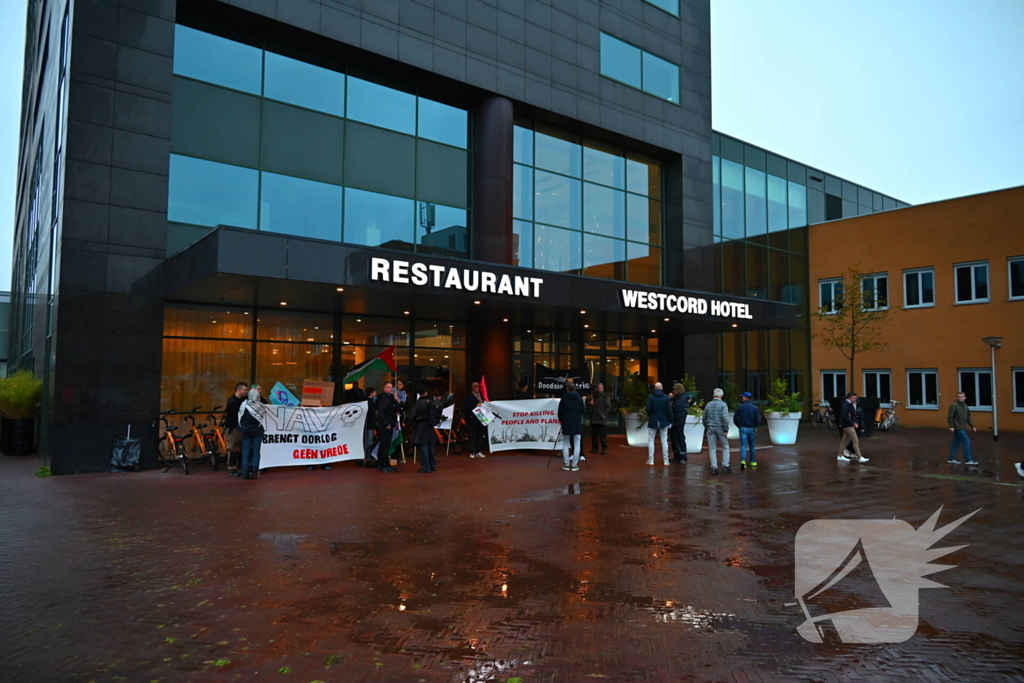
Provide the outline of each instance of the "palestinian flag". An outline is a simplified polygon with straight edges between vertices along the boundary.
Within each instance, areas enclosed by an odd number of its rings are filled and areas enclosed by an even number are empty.
[[[394,453],[404,441],[402,430],[398,427],[394,427],[392,434],[392,439],[389,448],[389,456],[393,455]],[[378,459],[380,458],[379,451],[380,442],[378,441],[373,447],[371,451],[371,456]]]
[[[397,372],[397,367],[394,358],[395,346],[391,346],[386,349],[376,356],[367,360],[356,366],[344,377],[343,384],[349,384],[357,381],[367,373],[374,370]]]

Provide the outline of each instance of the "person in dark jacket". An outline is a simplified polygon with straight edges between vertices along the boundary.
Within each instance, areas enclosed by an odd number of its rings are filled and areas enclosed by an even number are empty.
[[[513,396],[513,400],[529,400],[533,398],[529,392],[529,384],[525,381],[521,381],[514,391]]]
[[[240,408],[247,396],[250,386],[244,382],[240,382],[236,385],[234,394],[226,401],[224,420],[226,444],[229,452],[228,457],[228,473],[232,476],[241,476],[240,470],[242,443],[238,420]]]
[[[385,382],[384,387],[384,393],[378,397],[376,418],[378,433],[377,467],[380,472],[393,473],[398,472],[390,463],[390,451],[393,433],[398,424],[398,406],[393,392],[394,388],[392,382]]]
[[[419,473],[430,473],[436,471],[436,461],[435,450],[437,439],[434,428],[440,421],[440,395],[428,396],[426,387],[417,387],[416,392],[419,397],[413,405],[410,416],[410,422],[412,426],[412,442],[416,447],[420,463]]]
[[[753,468],[757,466],[755,447],[755,429],[761,424],[760,411],[751,401],[752,396],[750,392],[744,392],[740,394],[741,402],[734,414],[733,421],[740,431],[740,469],[745,470],[747,463],[747,452],[749,448],[749,465]]]
[[[673,422],[671,399],[664,393],[662,383],[658,382],[654,386],[654,392],[647,398],[646,409],[648,417],[648,454],[647,465],[654,465],[655,436],[660,436],[662,447],[663,465],[669,466],[668,432]]]
[[[611,398],[604,392],[604,383],[597,383],[595,391],[590,400],[591,404],[591,435],[592,445],[591,454],[597,453],[606,454],[608,446],[607,431],[607,419],[611,409]]]
[[[483,405],[484,401],[481,392],[481,386],[479,382],[471,382],[470,391],[466,396],[463,405],[463,417],[467,426],[469,458],[486,458],[482,451],[484,438],[486,429],[473,412],[476,407]]]
[[[954,464],[961,464],[955,457],[960,444],[963,444],[965,460],[963,464],[974,465],[980,464],[973,458],[969,436],[966,431],[969,426],[976,433],[976,428],[973,424],[969,408],[966,403],[967,396],[963,391],[957,394],[957,401],[950,405],[947,415],[948,425],[954,436],[949,453],[948,462]]]
[[[584,414],[586,405],[581,396],[576,390],[574,381],[570,379],[565,382],[566,393],[560,398],[557,415],[561,425],[562,439],[563,465],[562,469],[566,471],[578,471],[581,451],[581,439],[583,431]],[[570,462],[570,445],[573,449]]]
[[[845,461],[853,461],[855,456],[861,464],[869,461],[863,456],[859,447],[859,439],[857,433],[863,424],[863,412],[857,402],[857,394],[853,392],[848,392],[840,412],[840,427],[844,433],[836,460]],[[844,452],[848,443],[854,450],[855,455],[847,456]]]
[[[358,381],[354,381],[350,389],[346,391],[346,402],[360,402],[366,400],[367,395],[359,386]]]
[[[685,424],[690,404],[690,395],[681,383],[675,383],[670,397],[672,404],[673,422],[670,436],[674,455],[673,461],[679,464],[686,463],[688,459],[685,436]]]

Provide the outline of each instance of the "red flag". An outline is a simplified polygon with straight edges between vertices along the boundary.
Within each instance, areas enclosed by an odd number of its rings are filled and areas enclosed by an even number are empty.
[[[485,376],[482,375],[480,383],[481,396],[482,396],[484,402],[489,402],[488,394],[486,385]]]

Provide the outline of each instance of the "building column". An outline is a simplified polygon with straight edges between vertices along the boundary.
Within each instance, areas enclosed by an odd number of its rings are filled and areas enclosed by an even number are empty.
[[[489,398],[493,400],[506,400],[511,398],[514,381],[512,352],[513,344],[511,324],[506,323],[483,323],[471,324],[469,331],[469,353],[468,382],[478,381],[482,375],[486,377]],[[469,388],[456,389],[456,394],[463,395]]]
[[[473,260],[504,264],[512,264],[513,248],[512,217],[514,108],[511,100],[498,96],[488,96],[476,101],[472,111],[473,198],[472,205],[472,256]]]

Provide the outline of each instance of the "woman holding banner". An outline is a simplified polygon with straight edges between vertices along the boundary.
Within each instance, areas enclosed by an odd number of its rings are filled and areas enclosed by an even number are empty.
[[[485,429],[473,411],[484,403],[479,382],[473,382],[470,387],[470,391],[464,400],[463,409],[463,418],[467,426],[468,439],[469,458],[484,458],[485,456],[482,452]]]

